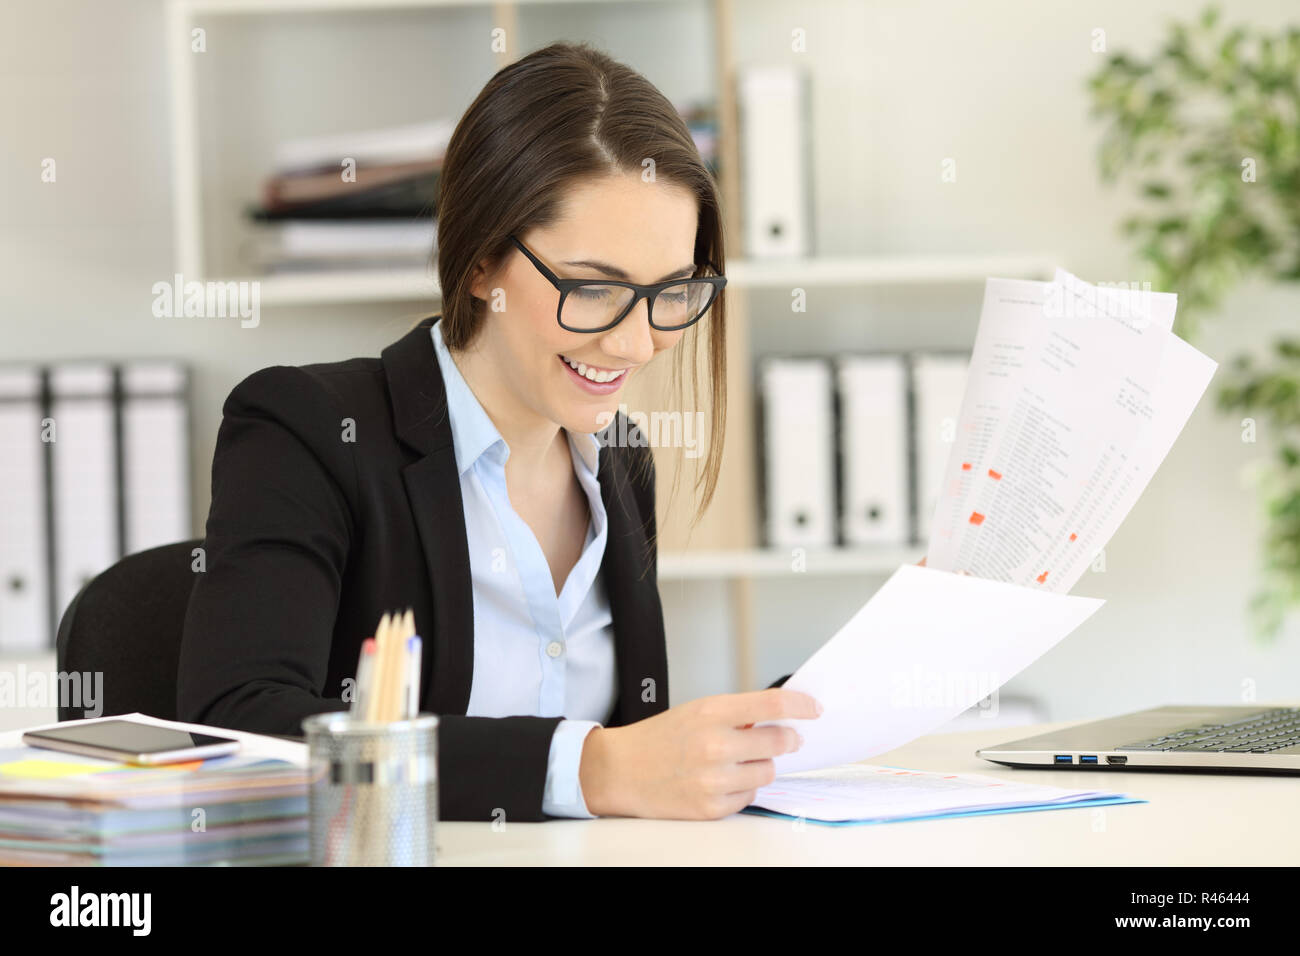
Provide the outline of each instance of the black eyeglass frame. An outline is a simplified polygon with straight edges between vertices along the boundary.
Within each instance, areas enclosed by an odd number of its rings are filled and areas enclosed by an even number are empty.
[[[682,277],[648,285],[643,285],[611,279],[564,279],[557,276],[528,249],[515,235],[511,234],[509,238],[560,293],[557,309],[557,322],[568,331],[587,333],[605,332],[619,324],[635,307],[641,298],[646,298],[649,324],[655,329],[661,331],[677,331],[686,329],[700,320],[717,300],[728,280],[724,275]],[[568,326],[562,320],[563,305],[570,292],[577,288],[591,285],[610,285],[633,289],[633,298],[624,310],[605,326],[593,329],[581,329]],[[663,326],[656,324],[653,318],[653,301],[661,291],[687,283],[703,283],[712,286],[713,293],[699,314],[686,323],[672,326]]]

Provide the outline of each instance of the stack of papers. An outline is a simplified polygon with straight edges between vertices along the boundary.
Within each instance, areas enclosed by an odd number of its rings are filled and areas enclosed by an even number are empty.
[[[1012,782],[983,776],[936,773],[862,764],[851,765],[787,775],[759,791],[755,805],[745,811],[770,816],[801,818],[814,822],[838,825],[866,824],[1053,809],[1103,806],[1144,801],[1095,790],[1075,790]]]
[[[956,433],[933,517],[925,567],[905,565],[783,685],[815,697],[825,708],[819,719],[767,722],[795,727],[806,741],[799,751],[774,758],[782,788],[799,772],[835,767],[836,784],[854,792],[862,783],[837,765],[869,759],[936,730],[994,692],[1088,619],[1105,602],[1067,594],[1122,523],[1163,461],[1207,387],[1217,365],[1172,333],[1176,296],[1091,285],[1060,269],[1051,283],[989,278]],[[784,812],[767,788],[760,805]]]
[[[926,566],[1067,594],[1115,533],[1163,461],[1207,387],[1218,365],[1171,332],[1176,306],[1175,295],[1093,286],[1058,268],[1054,282],[989,279],[956,433],[931,525]]]
[[[149,768],[15,744],[18,733],[4,735],[0,742],[0,865],[165,866],[222,864],[267,865],[306,863],[309,857],[307,776],[303,761],[270,755],[253,744],[257,736],[217,730],[244,740],[243,752],[205,760]],[[199,725],[162,721],[136,714],[129,718],[190,731]],[[268,750],[281,749],[272,739]]]
[[[435,204],[442,166],[455,123],[451,118],[426,122],[283,141],[274,148],[274,168],[261,185],[261,203],[247,211],[257,226],[242,253],[260,268],[275,273],[344,271],[354,269],[427,269],[436,241]]]
[[[282,173],[319,171],[327,168],[337,174],[343,157],[353,160],[359,166],[383,166],[443,159],[455,127],[454,119],[445,118],[397,126],[283,140],[275,146],[273,155],[275,170]]]

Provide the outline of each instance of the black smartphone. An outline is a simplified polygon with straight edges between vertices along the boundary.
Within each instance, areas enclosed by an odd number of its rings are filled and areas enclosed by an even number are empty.
[[[236,739],[185,731],[122,719],[113,719],[69,726],[63,726],[25,732],[21,740],[30,746],[110,759],[133,764],[154,765],[182,762],[234,753],[239,749],[240,742]]]

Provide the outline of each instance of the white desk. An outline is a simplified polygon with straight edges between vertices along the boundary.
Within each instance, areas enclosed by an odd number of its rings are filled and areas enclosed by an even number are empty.
[[[1130,865],[1295,865],[1300,862],[1300,775],[1288,776],[1089,771],[1015,770],[975,758],[974,750],[1071,724],[1062,722],[1022,728],[982,730],[926,737],[868,762],[917,769],[977,773],[1066,787],[1105,789],[1145,799],[1150,803],[848,827],[832,827],[742,814],[707,822],[612,818],[505,824],[499,831],[486,822],[440,822],[438,835],[439,863],[447,865]]]

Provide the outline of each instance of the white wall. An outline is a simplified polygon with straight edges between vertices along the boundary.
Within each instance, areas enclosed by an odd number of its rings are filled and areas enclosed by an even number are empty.
[[[1200,10],[1184,3],[886,2],[739,2],[737,52],[744,62],[789,61],[790,30],[805,28],[809,52],[798,56],[814,76],[815,215],[818,249],[827,253],[1055,252],[1070,270],[1092,281],[1142,278],[1116,226],[1126,207],[1123,194],[1101,187],[1095,169],[1096,126],[1088,119],[1084,79],[1102,60],[1089,49],[1093,27],[1105,28],[1109,47],[1149,51],[1161,40],[1163,21]],[[180,355],[195,363],[195,493],[200,531],[208,493],[208,469],[223,397],[238,380],[258,367],[374,354],[408,327],[417,303],[268,309],[257,331],[227,320],[159,320],[150,315],[151,285],[173,271],[166,76],[161,0],[13,0],[0,7],[0,359]],[[1256,680],[1260,699],[1295,697],[1300,687],[1300,635],[1293,631],[1271,649],[1253,642],[1244,615],[1261,537],[1256,498],[1240,476],[1264,447],[1241,445],[1236,427],[1206,401],[1108,552],[1109,571],[1086,578],[1077,591],[1109,599],[1104,611],[1012,684],[1015,692],[1042,697],[1054,718],[1069,718],[1168,701],[1238,701],[1242,680]],[[929,291],[815,294],[810,315],[828,342],[864,348],[921,345],[968,348],[978,316],[979,287],[962,286]],[[761,587],[759,677],[768,680],[795,667],[879,582],[793,578]],[[554,15],[565,37],[602,39],[676,97],[699,86],[709,44],[668,44],[649,4],[608,12],[576,3]],[[673,701],[732,688],[724,606],[715,587],[667,585]],[[1219,360],[1259,344],[1297,312],[1298,291],[1252,287],[1236,293],[1197,345]],[[757,347],[778,349],[804,339],[777,298],[755,298]],[[452,91],[412,89],[411,96],[446,97],[462,109],[492,69],[486,57],[467,57]],[[1288,0],[1232,3],[1233,18],[1263,24],[1294,22],[1300,15]],[[528,8],[524,20],[533,47],[545,39],[547,14]],[[699,24],[697,4],[665,4],[666,15]],[[40,183],[40,161],[50,155],[58,160],[58,185]],[[937,164],[946,156],[957,160],[957,182],[941,184]],[[312,52],[295,69],[331,62],[311,32]],[[250,57],[249,83],[278,62]],[[248,105],[250,126],[267,121],[255,102]],[[346,108],[365,107],[365,89]],[[340,63],[358,50],[336,50]],[[689,49],[687,67],[672,63]]]

